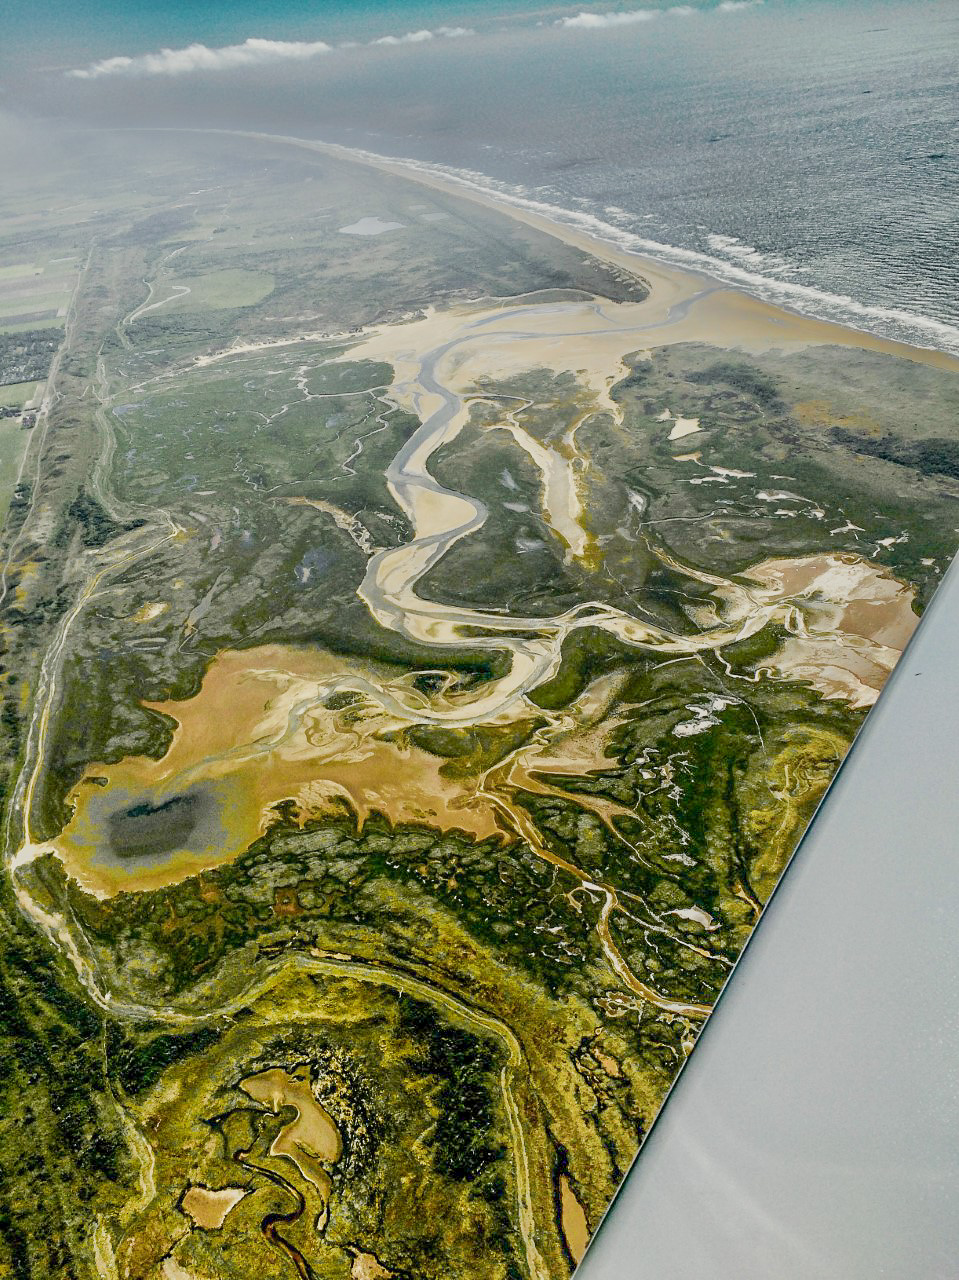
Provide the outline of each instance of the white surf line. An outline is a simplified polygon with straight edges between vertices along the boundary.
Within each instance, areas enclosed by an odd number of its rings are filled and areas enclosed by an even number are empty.
[[[606,222],[596,216],[529,198],[484,174],[405,157],[399,158],[313,139],[248,131],[218,130],[188,130],[200,133],[225,133],[314,151],[378,168],[507,213],[644,279],[651,273],[676,282],[676,276],[708,283],[710,289],[729,289],[792,316],[857,335],[867,345],[889,350],[911,360],[940,356],[944,359],[929,361],[942,367],[959,369],[959,330],[953,325],[899,309],[860,303],[852,298],[758,274],[696,250],[688,250],[649,239]],[[863,327],[863,322],[895,323],[910,331],[910,343]]]

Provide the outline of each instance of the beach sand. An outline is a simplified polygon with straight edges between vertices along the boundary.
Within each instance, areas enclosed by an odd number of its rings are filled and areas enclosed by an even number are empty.
[[[645,256],[628,252],[571,226],[447,176],[399,161],[336,145],[289,136],[247,132],[239,136],[298,147],[352,163],[358,163],[478,205],[511,218],[636,277],[648,286],[651,295],[644,306],[659,311],[671,333],[669,341],[701,341],[753,351],[775,349],[794,350],[813,345],[840,345],[884,353],[959,373],[959,358],[932,349],[918,348],[842,325],[793,312],[724,285],[705,274],[675,268]]]

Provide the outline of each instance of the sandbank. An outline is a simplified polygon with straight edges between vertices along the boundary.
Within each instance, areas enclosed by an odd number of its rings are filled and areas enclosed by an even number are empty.
[[[758,299],[744,291],[728,287],[708,275],[667,265],[653,258],[623,250],[581,230],[434,171],[428,172],[408,163],[321,141],[247,131],[236,131],[237,135],[311,150],[334,158],[364,165],[478,205],[511,218],[632,275],[648,285],[651,299],[665,305],[666,310],[680,310],[695,297],[699,322],[696,340],[751,350],[794,349],[812,345],[835,344],[880,352],[959,373],[959,358],[932,349],[915,347],[830,321],[820,320]]]

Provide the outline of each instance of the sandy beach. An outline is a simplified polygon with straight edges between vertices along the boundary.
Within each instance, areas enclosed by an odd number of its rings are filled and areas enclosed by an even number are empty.
[[[959,359],[944,352],[909,345],[779,307],[699,273],[670,266],[646,256],[628,252],[587,233],[445,175],[410,164],[342,146],[290,136],[238,131],[236,135],[301,148],[370,167],[505,215],[640,279],[650,288],[646,308],[657,307],[665,319],[671,314],[683,318],[670,326],[672,341],[704,341],[756,351],[773,349],[794,350],[813,345],[842,345],[896,356],[959,373]]]

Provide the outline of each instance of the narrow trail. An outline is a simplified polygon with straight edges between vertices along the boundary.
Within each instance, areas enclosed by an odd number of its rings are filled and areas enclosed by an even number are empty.
[[[158,262],[153,280],[143,280],[149,293],[144,301],[121,318],[116,325],[117,337],[125,349],[132,350],[132,345],[126,333],[127,329],[145,314],[158,309],[177,299],[190,295],[191,289],[187,286],[174,284],[170,286],[171,292],[161,300],[154,301],[156,290],[167,264],[174,258],[185,251],[188,246],[182,245],[166,253]]]
[[[9,590],[9,574],[25,531],[29,526],[36,507],[42,476],[42,462],[48,434],[51,409],[60,401],[61,395],[57,387],[57,379],[62,362],[71,345],[75,330],[77,303],[82,285],[89,271],[96,245],[95,241],[90,247],[83,266],[79,272],[68,306],[64,329],[64,338],[51,364],[35,425],[32,429],[30,441],[22,456],[16,477],[15,488],[20,488],[29,467],[33,468],[30,500],[18,531],[12,539],[0,570],[0,609],[5,604]]]

